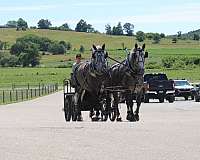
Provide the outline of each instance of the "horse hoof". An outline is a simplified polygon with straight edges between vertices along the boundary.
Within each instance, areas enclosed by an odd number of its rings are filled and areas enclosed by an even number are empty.
[[[95,117],[90,118],[93,120],[91,121],[99,121],[100,119],[100,118],[95,116]]]
[[[129,121],[133,120],[132,119],[132,115],[129,113],[128,112],[126,119]]]
[[[137,114],[135,115],[134,116],[136,121],[139,121],[139,115]]]
[[[77,121],[83,121],[83,120],[82,116],[78,116],[77,119]]]
[[[117,117],[116,121],[121,122],[122,120],[122,118],[121,117]]]

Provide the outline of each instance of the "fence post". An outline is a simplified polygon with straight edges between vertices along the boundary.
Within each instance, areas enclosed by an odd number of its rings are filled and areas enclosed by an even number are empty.
[[[37,94],[36,93],[36,87],[35,90],[35,98]]]
[[[12,92],[10,90],[10,102],[12,102]]]
[[[26,99],[28,99],[28,88],[26,91]]]
[[[32,88],[31,90],[31,99],[32,97]]]
[[[28,82],[28,91],[30,87],[30,86]]]
[[[3,103],[5,103],[5,93],[3,89]]]
[[[39,84],[39,97],[40,95],[40,82]]]
[[[16,101],[18,101],[18,93],[16,89]]]
[[[22,100],[22,102],[24,98],[23,95],[23,90],[21,90],[21,94]]]

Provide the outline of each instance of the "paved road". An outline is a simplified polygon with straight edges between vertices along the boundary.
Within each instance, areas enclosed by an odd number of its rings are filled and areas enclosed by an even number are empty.
[[[75,122],[67,123],[65,122],[62,110],[63,103],[62,91],[48,96],[25,102],[10,105],[0,106],[0,160],[88,160],[93,159],[110,160],[114,159],[146,160],[200,160],[200,104],[192,101],[177,101],[172,104],[166,102],[162,104],[156,103],[142,104],[141,112],[140,116],[141,120],[135,123],[131,123],[124,120],[123,122],[89,122],[88,113],[84,113],[84,122],[74,123]],[[125,117],[125,106],[121,104],[122,116]]]

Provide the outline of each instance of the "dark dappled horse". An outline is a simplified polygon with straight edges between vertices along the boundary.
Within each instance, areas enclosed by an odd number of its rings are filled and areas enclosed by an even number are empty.
[[[100,90],[102,85],[107,79],[109,75],[108,70],[108,64],[107,60],[108,54],[105,50],[105,43],[102,47],[93,45],[92,50],[92,56],[90,61],[82,63],[75,68],[74,74],[77,84],[75,88],[74,105],[75,103],[75,116],[74,114],[75,119],[74,120],[82,121],[81,110],[85,110],[87,106],[89,111],[91,111],[90,117],[93,118],[92,116],[97,116],[93,119],[97,118],[98,121],[99,112],[95,113],[97,114],[93,114],[93,110],[99,111],[101,107],[100,106],[99,98]]]
[[[143,89],[143,82],[144,68],[145,58],[148,57],[148,52],[145,52],[145,44],[143,44],[142,48],[138,47],[137,43],[135,46],[127,56],[127,58],[121,63],[114,64],[111,68],[111,86],[122,86],[125,90],[122,94],[125,98],[126,103],[127,107],[127,115],[126,119],[130,121],[139,121],[139,111],[142,99]],[[117,93],[113,93],[113,98],[114,98],[112,106],[113,106],[115,114],[117,121],[120,121],[121,119],[118,107],[119,99],[119,94]],[[136,99],[137,107],[134,113],[133,110],[133,99]]]

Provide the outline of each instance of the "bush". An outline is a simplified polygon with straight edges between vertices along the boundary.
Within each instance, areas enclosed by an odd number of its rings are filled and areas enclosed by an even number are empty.
[[[50,45],[48,51],[53,53],[54,54],[64,54],[65,52],[65,47],[63,45],[56,42],[54,42],[54,43]]]
[[[161,64],[160,64],[156,62],[149,62],[145,65],[145,69],[161,69],[162,68]]]

